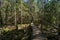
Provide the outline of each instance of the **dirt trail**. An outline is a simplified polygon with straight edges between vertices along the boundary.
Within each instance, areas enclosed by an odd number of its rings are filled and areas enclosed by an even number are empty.
[[[33,40],[47,40],[47,38],[43,35],[39,29],[39,27],[37,26],[32,26],[33,32]]]

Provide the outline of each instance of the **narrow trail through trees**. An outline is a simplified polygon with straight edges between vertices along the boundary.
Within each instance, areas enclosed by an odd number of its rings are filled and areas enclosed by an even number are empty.
[[[47,40],[47,37],[46,39],[45,35],[42,34],[40,30],[39,26],[35,26],[33,23],[32,27],[33,31],[32,40]]]

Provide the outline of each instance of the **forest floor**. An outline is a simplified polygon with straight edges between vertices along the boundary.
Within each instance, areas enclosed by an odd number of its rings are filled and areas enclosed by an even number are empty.
[[[39,29],[38,28],[36,28],[34,26],[33,31],[34,31],[33,34],[35,37],[32,40],[47,40],[47,38],[44,37],[44,35],[42,35],[41,33],[39,34]],[[3,29],[5,32],[12,31],[12,30],[15,30],[16,28],[15,26],[8,26],[6,28],[3,28]],[[20,24],[18,26],[19,31],[20,29],[25,29],[28,28],[29,24],[22,24],[22,25]],[[35,29],[36,31],[34,31]],[[35,33],[37,33],[37,35]],[[35,34],[35,35],[34,34]]]
[[[17,28],[13,25],[14,26],[9,26],[1,28],[0,29],[0,30],[11,31],[16,29]],[[30,25],[28,24],[18,24],[18,30],[26,28]]]
[[[43,40],[41,39],[46,40],[47,40],[46,36],[45,38],[43,34],[41,34],[41,31],[36,27],[35,26],[31,29],[33,29],[33,34],[36,34],[33,36],[36,36],[32,39],[35,40],[41,40],[39,39]],[[6,32],[15,30],[17,28],[14,26],[8,26],[5,28],[3,28],[4,31]],[[29,24],[21,24],[23,25],[19,24],[18,23],[18,28],[19,30],[28,28]],[[1,29],[0,27],[0,32],[2,29],[2,27]],[[38,32],[40,31],[40,33]]]

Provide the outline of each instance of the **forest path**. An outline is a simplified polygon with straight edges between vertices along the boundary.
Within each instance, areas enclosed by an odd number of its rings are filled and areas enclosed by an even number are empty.
[[[32,26],[33,32],[33,39],[31,40],[47,40],[46,36],[42,34],[39,28],[39,26]]]

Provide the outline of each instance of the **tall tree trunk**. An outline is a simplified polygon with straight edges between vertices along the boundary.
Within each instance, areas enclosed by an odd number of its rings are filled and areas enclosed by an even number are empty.
[[[15,12],[15,24],[16,30],[18,30],[17,19],[17,10],[16,8],[14,14]],[[16,4],[17,2],[17,0],[16,0]],[[17,7],[17,4],[16,5]]]
[[[22,24],[22,0],[21,1],[21,26]]]
[[[1,26],[2,28],[3,22],[2,16],[1,9],[2,4],[0,0],[0,28]]]
[[[6,9],[5,12],[5,29],[7,26],[8,21],[7,23],[8,20],[8,6],[4,9]]]
[[[18,29],[17,22],[16,17],[17,19],[16,14],[16,10],[15,13],[15,26],[17,31]]]
[[[32,10],[32,4],[31,0],[29,0],[28,4],[29,6],[29,11],[28,11],[30,15],[29,18],[31,18],[29,23],[31,23],[34,19],[33,20],[33,15],[31,14],[33,14],[31,10]]]
[[[2,19],[1,10],[0,12],[0,27],[2,27],[3,23]]]

